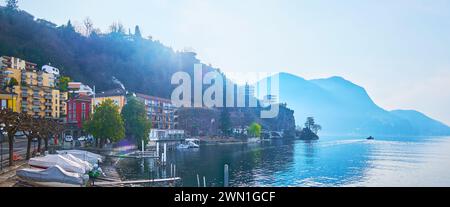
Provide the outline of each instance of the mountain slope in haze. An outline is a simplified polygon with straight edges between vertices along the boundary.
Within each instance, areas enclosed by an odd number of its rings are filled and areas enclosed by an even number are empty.
[[[351,82],[340,77],[333,77],[325,79],[307,80],[291,74],[285,73],[279,73],[280,88],[279,101],[283,103],[288,103],[288,107],[294,110],[297,123],[301,124],[309,116],[315,117],[318,123],[322,125],[324,134],[341,135],[406,135],[410,136],[425,135],[446,135],[450,134],[450,128],[444,125],[439,125],[439,122],[425,116],[408,116],[399,112],[389,112],[380,107],[370,98],[365,89]]]
[[[81,81],[91,86],[95,85],[98,91],[110,90],[121,87],[113,81],[114,77],[118,78],[128,90],[160,97],[169,98],[172,90],[171,77],[175,72],[183,71],[193,74],[194,64],[201,63],[193,52],[177,52],[157,41],[141,36],[140,30],[137,26],[133,33],[127,32],[118,23],[109,33],[102,33],[95,30],[87,37],[76,32],[74,26],[69,22],[65,25],[58,26],[46,20],[38,19],[24,11],[9,11],[5,8],[0,6],[0,55],[12,56],[36,63],[41,66],[50,63],[59,69],[63,75],[68,76],[77,81]],[[205,65],[204,70],[216,70]]]
[[[413,110],[393,110],[395,111],[391,111],[391,113],[401,118],[409,121],[415,128],[418,132],[419,134],[434,135],[449,135],[450,133],[450,128],[446,125],[438,121],[434,120],[420,112]]]

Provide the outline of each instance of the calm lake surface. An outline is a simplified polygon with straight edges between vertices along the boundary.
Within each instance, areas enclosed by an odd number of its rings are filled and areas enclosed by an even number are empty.
[[[324,137],[320,140],[312,142],[281,140],[257,144],[250,144],[203,146],[197,150],[178,150],[168,153],[168,162],[176,165],[177,176],[183,177],[180,186],[197,187],[197,173],[201,179],[205,176],[208,186],[223,187],[224,165],[229,163],[230,173],[230,186],[274,186],[278,187],[293,186],[315,186],[319,187],[328,186],[450,186],[450,137],[438,138],[380,138],[372,141],[361,139]],[[153,160],[135,160],[125,159],[118,163],[119,173],[128,180],[156,178],[170,176],[170,165],[165,168],[157,168]]]

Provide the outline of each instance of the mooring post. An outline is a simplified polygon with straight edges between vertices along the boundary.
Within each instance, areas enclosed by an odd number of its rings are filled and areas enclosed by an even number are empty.
[[[224,170],[224,187],[229,187],[229,166],[226,164],[225,163]]]
[[[159,142],[156,142],[156,151],[158,158],[160,155],[159,150],[160,152],[159,147]]]
[[[167,143],[164,143],[164,165],[166,163],[167,159]]]
[[[197,175],[197,182],[199,188],[200,186],[200,181],[198,173]]]
[[[204,175],[203,178],[204,187],[206,187],[206,177]]]

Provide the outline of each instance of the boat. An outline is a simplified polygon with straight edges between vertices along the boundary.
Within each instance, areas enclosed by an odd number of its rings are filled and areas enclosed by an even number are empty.
[[[44,169],[34,169],[30,168],[17,170],[16,175],[25,182],[39,186],[54,187],[78,187],[85,186],[90,178],[86,175],[82,175],[77,173],[73,173],[65,171],[62,167],[57,165]]]
[[[87,151],[77,150],[60,150],[62,151],[57,151],[58,154],[62,154],[62,155],[66,154],[70,154],[77,158],[90,163],[94,165],[102,162],[103,160],[103,156],[93,153]]]
[[[88,173],[90,171],[84,165],[71,160],[67,158],[62,155],[46,155],[48,156],[41,157],[31,158],[28,163],[32,167],[43,169],[47,169],[57,165],[66,171],[75,173],[84,174]]]
[[[248,138],[247,141],[249,143],[259,143],[263,140],[261,138],[257,137],[253,138]]]
[[[179,144],[177,147],[177,149],[193,149],[200,148],[199,144],[197,143],[201,140],[197,139],[186,139],[184,143]]]
[[[366,139],[368,140],[375,140],[375,138],[371,136]]]
[[[68,159],[75,162],[80,164],[85,167],[86,170],[88,171],[92,171],[94,169],[94,165],[86,161],[84,161],[78,158],[71,154],[64,154],[66,155],[61,155]]]

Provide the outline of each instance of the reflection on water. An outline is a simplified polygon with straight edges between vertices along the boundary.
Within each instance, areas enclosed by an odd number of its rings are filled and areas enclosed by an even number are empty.
[[[230,186],[237,186],[450,186],[450,138],[407,138],[391,139],[387,138],[370,141],[362,139],[340,139],[332,137],[310,142],[300,141],[274,141],[269,143],[234,145],[204,146],[197,150],[187,150],[170,152],[168,162],[176,165],[177,176],[183,177],[182,186],[197,186],[197,173],[201,178],[205,176],[208,186],[223,186],[223,166],[228,163],[230,167]],[[159,168],[153,160],[122,160],[119,164],[119,172],[128,179],[139,179],[158,178],[170,176],[170,166],[163,169]]]

